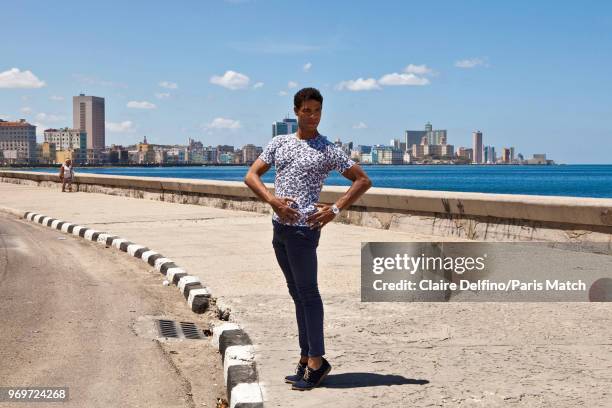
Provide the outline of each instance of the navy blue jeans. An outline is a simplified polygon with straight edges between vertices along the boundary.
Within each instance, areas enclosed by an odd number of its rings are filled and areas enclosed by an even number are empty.
[[[272,242],[278,262],[284,274],[290,294],[294,302],[299,336],[299,345],[301,349],[301,355],[311,357],[325,355],[324,345],[323,322],[324,317],[323,306],[317,283],[317,257],[316,250],[320,236],[320,230],[313,230],[309,227],[284,225],[273,220],[274,233]]]

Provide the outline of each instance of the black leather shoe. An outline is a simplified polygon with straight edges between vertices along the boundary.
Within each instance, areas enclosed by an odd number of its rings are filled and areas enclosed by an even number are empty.
[[[295,373],[294,375],[286,376],[285,378],[285,382],[288,383],[293,384],[298,381],[299,381],[303,378],[307,365],[307,364],[298,363],[296,367]]]
[[[320,385],[325,378],[331,370],[331,366],[325,358],[322,358],[322,364],[320,368],[316,370],[306,367],[306,370],[302,379],[296,382],[292,386],[292,390],[298,390],[302,391],[306,390],[310,390]]]

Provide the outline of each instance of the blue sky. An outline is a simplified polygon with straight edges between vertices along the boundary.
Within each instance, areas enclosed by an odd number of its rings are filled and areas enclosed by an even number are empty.
[[[563,1],[446,1],[430,2],[388,1],[271,1],[263,0],[146,2],[142,1],[103,1],[95,6],[82,1],[39,2],[31,1],[7,2],[2,5],[0,72],[0,118],[25,118],[44,127],[72,126],[71,96],[81,93],[106,97],[107,144],[131,144],[146,136],[153,143],[185,143],[190,136],[207,144],[265,144],[271,138],[271,124],[292,112],[292,96],[301,86],[318,86],[325,98],[321,132],[332,139],[351,140],[357,144],[389,143],[391,138],[402,138],[404,129],[420,129],[430,120],[435,128],[448,129],[449,144],[470,146],[472,130],[482,130],[485,145],[512,146],[527,156],[544,151],[551,158],[564,163],[612,163],[612,1],[567,2]]]

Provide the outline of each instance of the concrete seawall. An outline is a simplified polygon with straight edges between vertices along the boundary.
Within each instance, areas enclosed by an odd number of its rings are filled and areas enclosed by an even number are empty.
[[[486,241],[524,241],[535,240],[565,242],[583,242],[586,249],[610,251],[612,247],[612,199],[473,193],[378,188],[374,187],[339,217],[338,222],[376,228]],[[76,178],[76,191],[107,194],[229,209],[270,213],[270,207],[262,202],[241,182],[226,181],[98,175],[81,173]],[[34,172],[0,171],[0,182],[58,188],[59,179],[56,174]],[[348,187],[326,186],[321,193],[321,202],[332,203],[346,191]],[[268,188],[273,189],[273,185],[267,184]]]

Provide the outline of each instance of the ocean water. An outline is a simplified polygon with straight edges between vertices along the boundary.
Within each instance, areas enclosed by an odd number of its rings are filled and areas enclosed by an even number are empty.
[[[479,165],[412,165],[406,166],[370,165],[362,166],[373,182],[373,186],[425,190],[453,191],[516,194],[612,198],[612,165],[571,165],[537,166],[502,165],[493,166]],[[94,173],[112,175],[123,175],[141,177],[162,177],[242,181],[248,166],[194,166],[192,167],[120,167],[98,168],[76,168],[77,173]],[[331,172],[325,185],[350,185],[350,181],[337,172]],[[263,176],[264,182],[274,182],[274,167]],[[56,168],[37,168],[29,171],[59,172]]]

